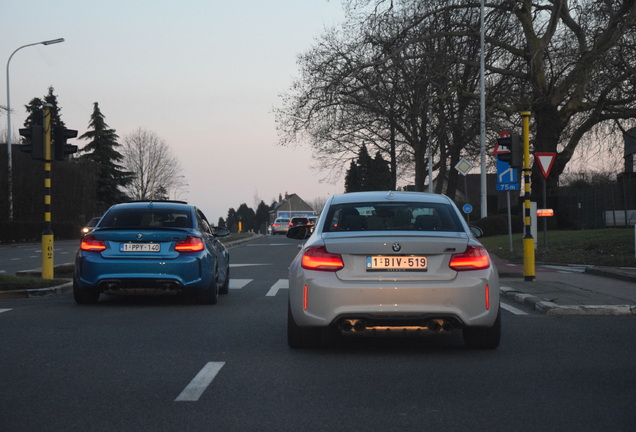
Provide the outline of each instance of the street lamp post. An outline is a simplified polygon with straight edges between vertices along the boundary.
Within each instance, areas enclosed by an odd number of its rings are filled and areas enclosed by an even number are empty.
[[[16,52],[26,47],[42,44],[43,45],[49,45],[64,42],[64,38],[60,38],[51,40],[42,41],[21,46],[14,51],[10,56],[7,62],[6,71],[7,117],[7,145],[8,167],[8,217],[11,222],[13,219],[13,187],[12,164],[12,153],[11,119],[10,92],[10,81],[9,68],[11,59]]]

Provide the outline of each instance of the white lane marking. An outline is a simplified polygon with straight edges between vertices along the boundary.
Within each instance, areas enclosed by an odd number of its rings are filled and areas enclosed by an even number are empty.
[[[268,246],[266,247],[273,246],[285,246],[294,245],[294,243],[283,243],[281,244],[250,244],[246,246],[251,247],[255,247]]]
[[[230,268],[244,267],[253,266],[258,266],[271,265],[273,264],[265,263],[261,264],[259,263],[255,263],[253,264],[230,264]]]
[[[246,285],[252,281],[254,279],[234,279],[230,278],[230,282],[229,287],[231,289],[241,289]]]
[[[276,296],[277,292],[281,289],[288,289],[289,286],[288,279],[279,279],[270,289],[266,295],[267,296]]]
[[[192,380],[175,400],[176,401],[197,401],[213,380],[226,362],[208,362]]]
[[[12,309],[0,309],[0,313],[9,311]]]
[[[519,309],[502,302],[500,304],[502,308],[514,314],[519,315],[523,315],[527,314],[527,313]]]

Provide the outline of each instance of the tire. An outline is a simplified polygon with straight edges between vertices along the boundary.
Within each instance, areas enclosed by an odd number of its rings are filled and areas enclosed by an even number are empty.
[[[499,310],[493,326],[489,327],[467,327],[463,329],[463,338],[467,347],[475,349],[494,349],[499,346],[501,338],[501,310]]]
[[[288,303],[288,315],[287,336],[289,348],[315,348],[321,346],[321,328],[305,328],[297,326],[292,314],[290,305]]]
[[[229,293],[230,273],[230,269],[228,264],[225,281],[219,290],[219,294],[226,295]]]
[[[75,279],[73,279],[73,294],[75,302],[82,305],[89,304],[96,304],[98,301],[100,293],[98,289],[94,288],[80,288],[79,285]]]
[[[210,285],[207,289],[203,290],[196,290],[193,294],[193,303],[200,304],[213,305],[217,304],[219,296],[218,274],[215,270],[215,276]]]

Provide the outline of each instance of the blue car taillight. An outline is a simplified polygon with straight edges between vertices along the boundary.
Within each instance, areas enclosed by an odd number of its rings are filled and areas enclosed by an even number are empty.
[[[99,252],[105,250],[106,246],[104,241],[98,240],[92,235],[87,235],[83,237],[79,248],[83,251],[90,251]]]
[[[175,250],[179,252],[196,252],[203,251],[205,247],[204,243],[202,239],[197,237],[188,236],[185,240],[177,242],[174,247]]]

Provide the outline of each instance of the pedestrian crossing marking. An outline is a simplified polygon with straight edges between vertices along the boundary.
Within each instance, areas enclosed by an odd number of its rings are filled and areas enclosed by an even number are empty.
[[[246,285],[252,281],[254,280],[252,279],[234,279],[230,278],[230,282],[229,287],[231,289],[241,289]]]
[[[286,279],[279,279],[270,289],[266,295],[267,296],[276,296],[276,295],[280,289],[288,289],[288,280]]]

